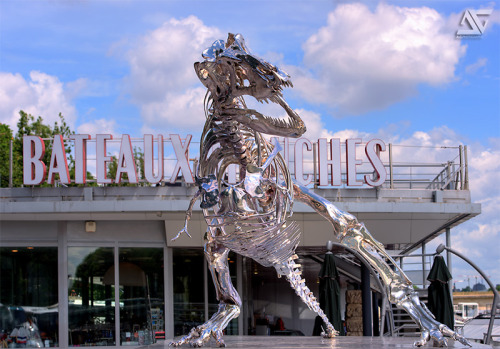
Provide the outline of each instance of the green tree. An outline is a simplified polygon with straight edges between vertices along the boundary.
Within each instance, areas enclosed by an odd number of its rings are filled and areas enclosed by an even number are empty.
[[[13,141],[13,186],[21,186],[23,183],[23,135],[35,135],[44,139],[50,139],[57,135],[62,135],[65,139],[74,133],[67,124],[62,113],[59,114],[59,121],[56,121],[52,127],[44,123],[43,117],[39,116],[35,119],[33,115],[25,113],[22,109],[19,113],[20,117],[17,124],[18,129]],[[42,160],[48,165],[50,162],[52,151],[52,143],[47,140],[45,143],[45,154]],[[1,161],[2,167],[6,167],[9,168],[9,164],[4,162],[2,157]],[[65,145],[67,154],[70,152],[70,148],[68,144]],[[41,184],[46,186],[49,184]]]
[[[139,180],[143,180],[145,178],[144,175],[144,153],[140,151],[141,150],[136,147],[134,147],[133,151],[134,155],[134,159],[135,161],[138,174],[138,178]]]
[[[76,169],[75,165],[75,161],[72,155],[70,154],[68,158],[68,163],[70,178],[74,181]],[[85,185],[86,186],[90,186],[94,187],[98,186],[96,182],[92,180],[94,180],[95,179],[91,172],[87,170],[86,175],[86,177],[87,181]],[[75,187],[76,186],[80,186],[82,184],[77,184],[73,182],[67,186]]]
[[[136,166],[138,179],[140,180],[144,179],[144,154],[137,147],[133,147],[133,153],[134,159]],[[110,161],[108,165],[107,178],[111,178],[111,179],[115,180],[118,167],[118,160],[116,156],[112,156],[112,160]],[[119,184],[115,183],[111,184],[108,184],[108,186],[136,186],[137,184],[128,182],[128,176],[126,173],[122,173],[122,182]]]
[[[10,143],[13,138],[13,134],[11,129],[8,125],[0,123],[0,187],[8,187],[9,183],[10,164]]]

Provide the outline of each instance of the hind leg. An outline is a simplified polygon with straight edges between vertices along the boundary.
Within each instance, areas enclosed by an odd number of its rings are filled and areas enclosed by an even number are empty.
[[[419,299],[410,280],[387,253],[382,244],[374,239],[363,224],[359,223],[354,216],[335,207],[332,203],[299,184],[294,183],[294,189],[297,199],[307,204],[331,223],[333,227],[335,235],[343,245],[347,246],[358,252],[378,273],[387,290],[389,300],[401,308],[405,309],[421,329],[421,340],[414,342],[415,346],[424,346],[431,338],[439,346],[447,346],[447,337],[458,341],[465,345],[471,345],[465,338],[435,320],[433,315]]]
[[[451,338],[465,345],[471,345],[466,339],[451,329],[435,320],[433,315],[420,300],[411,283],[401,269],[398,274],[395,270],[391,268],[388,262],[397,267],[396,263],[393,260],[372,237],[363,224],[358,224],[347,231],[341,239],[341,243],[355,250],[370,263],[373,268],[377,270],[388,292],[389,300],[394,303],[399,307],[405,309],[413,320],[417,323],[421,331],[421,339],[413,344],[419,347],[425,345],[431,338],[437,346],[447,346],[447,338]]]
[[[332,325],[320,306],[313,294],[305,284],[305,280],[301,276],[300,264],[297,264],[293,261],[298,257],[295,255],[283,263],[274,266],[280,276],[285,276],[296,293],[309,308],[311,310],[317,313],[325,323],[326,328],[322,334],[323,337],[328,338],[333,338],[339,334]]]
[[[170,343],[171,346],[180,346],[184,344],[188,344],[193,347],[200,347],[209,341],[212,336],[214,338],[218,347],[226,347],[223,338],[223,331],[231,320],[238,317],[240,311],[241,301],[239,296],[231,281],[227,260],[229,249],[210,241],[205,244],[205,254],[216,290],[217,298],[219,305],[218,311],[205,323],[192,329],[189,334],[174,342]]]

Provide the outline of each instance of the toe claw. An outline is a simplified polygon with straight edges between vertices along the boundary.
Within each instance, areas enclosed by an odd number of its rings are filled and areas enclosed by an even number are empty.
[[[421,339],[413,343],[415,344],[412,344],[416,347],[421,347],[425,345],[429,340],[430,338],[430,334],[428,330],[423,330],[421,334]]]
[[[213,334],[213,336],[216,342],[216,346],[219,347],[226,347],[225,343],[222,338],[223,334],[222,335],[222,331],[215,331]]]
[[[462,344],[470,347],[472,346],[470,342],[464,337],[456,332],[452,330],[447,326],[443,324],[439,325],[439,330],[445,337],[449,337],[456,341],[458,341]]]
[[[444,332],[443,329],[440,325],[440,328],[433,330],[431,330],[430,335],[434,342],[434,346],[441,347],[446,347],[447,345],[447,341],[444,335],[445,334],[445,330]]]

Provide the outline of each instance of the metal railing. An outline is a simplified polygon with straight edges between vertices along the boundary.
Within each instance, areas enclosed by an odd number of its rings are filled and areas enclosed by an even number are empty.
[[[459,161],[457,165],[454,161],[448,161],[445,167],[441,171],[431,182],[428,187],[428,189],[436,189],[443,190],[447,189],[456,190],[461,190],[459,189],[468,190],[469,188],[468,174],[467,157],[467,146],[459,145]]]

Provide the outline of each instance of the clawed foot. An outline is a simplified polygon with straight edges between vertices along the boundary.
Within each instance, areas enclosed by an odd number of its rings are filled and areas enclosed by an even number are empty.
[[[339,335],[339,332],[332,327],[328,327],[327,330],[322,332],[321,335],[324,338],[333,338]]]
[[[391,293],[392,301],[397,303],[398,307],[405,309],[415,322],[419,325],[421,332],[421,339],[413,343],[415,347],[421,347],[428,343],[432,339],[434,343],[434,346],[443,347],[447,346],[447,338],[451,338],[467,346],[472,346],[465,338],[449,328],[449,327],[437,321],[425,304],[420,302],[418,295],[408,286],[402,285],[401,286],[392,288]]]
[[[181,338],[180,340],[171,342],[168,346],[177,347],[181,346],[184,344],[188,344],[192,347],[201,347],[209,341],[211,337],[214,338],[217,347],[225,347],[225,344],[222,338],[223,336],[223,332],[230,320],[238,316],[240,312],[238,305],[220,304],[218,312],[212,316],[210,320],[204,324],[192,329],[189,334]]]
[[[217,329],[207,327],[205,324],[192,329],[188,335],[183,337],[179,340],[170,343],[169,346],[176,347],[182,346],[184,344],[188,343],[192,347],[202,347],[205,343],[209,341],[210,337],[213,337],[216,341],[217,347],[225,347],[225,343],[222,339],[222,331]]]
[[[434,328],[430,330],[426,330],[422,332],[421,339],[413,344],[415,347],[419,347],[424,346],[431,338],[434,342],[434,346],[441,347],[447,347],[447,338],[451,338],[467,346],[472,346],[468,340],[451,329],[444,324],[440,324],[438,328]]]

